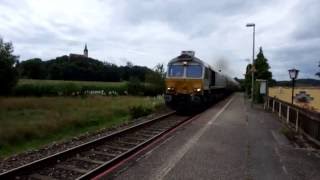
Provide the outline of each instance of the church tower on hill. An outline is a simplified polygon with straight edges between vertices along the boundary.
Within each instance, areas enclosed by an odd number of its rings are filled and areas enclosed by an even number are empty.
[[[84,56],[88,57],[88,53],[87,44],[85,44],[84,52]]]

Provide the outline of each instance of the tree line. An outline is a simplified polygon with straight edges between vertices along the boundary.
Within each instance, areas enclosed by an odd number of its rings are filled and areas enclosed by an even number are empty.
[[[124,66],[118,66],[114,64],[106,62],[101,62],[101,61],[83,56],[65,56],[67,55],[44,61],[39,58],[35,58],[23,61],[18,64],[17,68],[21,78],[32,79],[62,80],[70,80],[93,81],[105,81],[110,82],[129,81],[131,76],[140,79],[138,80],[144,82],[147,74],[155,72],[147,67],[134,65],[129,62]]]
[[[130,62],[123,66],[118,66],[111,63],[99,61],[99,60],[79,55],[62,56],[49,60],[45,61],[39,58],[34,58],[19,62],[19,57],[13,54],[14,49],[11,42],[4,42],[2,38],[0,38],[0,83],[3,85],[0,91],[0,95],[9,95],[19,78],[32,79],[55,80],[68,80],[91,81],[117,82],[124,81],[132,82],[131,85],[135,88],[141,88],[141,83],[145,83],[154,88],[159,88],[158,93],[164,89],[164,68],[163,64],[159,64],[153,69],[143,66],[134,65]]]

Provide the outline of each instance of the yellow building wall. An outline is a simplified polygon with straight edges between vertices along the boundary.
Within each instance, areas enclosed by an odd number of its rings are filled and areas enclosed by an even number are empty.
[[[295,102],[293,103],[299,106],[312,109],[317,111],[320,112],[320,87],[296,87],[294,91],[294,96],[300,92],[300,91],[304,91],[312,97],[313,97],[313,100],[308,104],[304,104]],[[289,87],[273,87],[269,88],[269,96],[271,97],[275,97],[286,102],[291,103],[291,99],[292,89]]]

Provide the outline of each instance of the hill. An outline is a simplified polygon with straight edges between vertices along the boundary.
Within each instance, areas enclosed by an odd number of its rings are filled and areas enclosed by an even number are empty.
[[[296,82],[296,86],[320,86],[320,80],[314,79],[297,79]],[[276,84],[276,86],[291,86],[291,83],[293,82],[289,81],[277,81]]]
[[[28,79],[58,80],[67,80],[90,81],[105,81],[112,82],[127,81],[133,77],[137,78],[141,81],[145,81],[145,75],[154,71],[148,67],[129,64],[125,66],[118,66],[114,64],[99,61],[99,60],[90,58],[83,56],[69,55],[71,56],[64,55],[51,60],[43,61],[39,58],[35,58],[23,61],[18,65],[18,70],[21,78]]]

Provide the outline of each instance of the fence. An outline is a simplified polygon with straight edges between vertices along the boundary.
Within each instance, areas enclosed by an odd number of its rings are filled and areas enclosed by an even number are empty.
[[[285,121],[289,126],[294,128],[296,132],[300,132],[307,136],[308,137],[313,141],[319,145],[320,145],[320,114],[319,112],[315,112],[308,110],[302,108],[288,103],[275,98],[269,97],[268,97],[264,105],[264,108],[273,112],[277,114],[281,120],[285,120]]]

